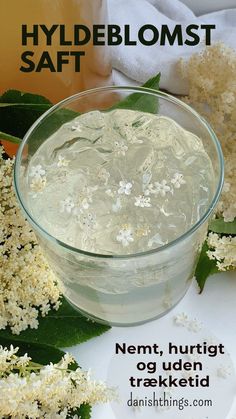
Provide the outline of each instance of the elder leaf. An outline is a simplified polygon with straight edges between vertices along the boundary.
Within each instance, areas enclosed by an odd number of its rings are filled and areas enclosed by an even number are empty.
[[[111,107],[110,110],[119,109],[124,109],[135,110],[150,113],[157,113],[159,104],[158,98],[151,95],[139,93],[133,93]],[[159,84],[161,75],[159,72],[157,75],[147,81],[142,87],[143,87],[155,90],[159,90]]]
[[[46,344],[58,347],[69,347],[86,341],[102,334],[110,329],[110,327],[89,321],[76,310],[63,298],[62,303],[58,311],[51,310],[47,316],[39,318],[39,324],[38,329],[28,329],[20,333],[20,335],[13,335],[9,327],[4,330],[0,330],[0,338],[10,338],[13,344],[15,340]]]
[[[73,413],[76,414],[77,414],[79,418],[84,419],[91,419],[91,413],[92,409],[90,405],[86,404],[82,404],[78,410]]]
[[[46,111],[51,108],[52,104],[48,99],[42,96],[34,94],[22,92],[17,90],[9,90],[0,97],[0,131],[3,133],[1,138],[13,142],[19,142],[24,136],[35,121]],[[34,152],[44,140],[46,136],[52,135],[62,124],[68,122],[80,114],[67,108],[56,110],[47,120],[44,120],[43,126],[38,127],[34,134],[33,141],[31,141],[30,152]],[[111,110],[120,108],[125,109],[140,110],[145,112],[156,113],[158,109],[158,99],[151,95],[145,95],[138,93],[134,93],[129,96],[112,107]],[[160,73],[148,81],[142,86],[155,90],[159,90]]]
[[[21,92],[17,90],[9,90],[0,97],[0,131],[22,139],[25,134],[32,124],[47,110],[52,106],[50,101],[44,97],[39,95],[33,95],[35,94]]]
[[[210,260],[206,252],[210,249],[209,248],[206,242],[203,245],[198,262],[195,273],[195,276],[200,289],[200,293],[203,291],[206,281],[210,275],[214,274],[219,272],[215,260]]]
[[[0,132],[0,140],[6,140],[16,144],[19,144],[21,141],[21,139],[12,135],[5,133],[1,131]]]
[[[0,336],[0,345],[8,348],[12,345],[19,348],[17,354],[22,357],[26,353],[31,357],[33,361],[42,365],[46,365],[50,363],[50,362],[55,363],[59,362],[66,353],[61,350],[52,346],[39,343],[34,343],[20,340],[19,341],[15,335],[15,339]]]
[[[9,90],[0,97],[0,131],[4,132],[2,138],[12,142],[17,142],[15,137],[22,139],[34,122],[48,110],[52,107],[52,103],[45,97],[38,95],[29,93],[25,93],[15,90]],[[34,153],[44,140],[51,135],[64,123],[68,122],[78,115],[78,113],[66,108],[62,108],[51,114],[49,118],[45,119],[43,126],[39,125],[32,135],[31,141],[29,147],[29,152]]]
[[[3,134],[0,138],[13,142],[21,142],[17,139],[22,139],[34,122],[43,114],[52,107],[52,103],[46,98],[42,96],[34,94],[21,92],[17,90],[9,90],[0,97],[0,130]],[[49,136],[59,128],[63,124],[73,119],[73,118],[79,114],[69,109],[61,109],[52,114],[49,118],[45,120],[43,126],[39,126],[33,136],[30,146],[30,152],[34,152],[47,136]]]
[[[34,105],[51,105],[51,103],[48,99],[43,96],[35,94],[20,91],[11,89],[11,90],[6,91],[0,98],[0,102],[2,106],[10,106],[18,104],[27,105],[27,104]]]
[[[221,234],[232,235],[236,235],[236,219],[233,220],[235,221],[229,222],[225,222],[223,218],[219,218],[211,221],[209,226],[209,230],[215,233]]]

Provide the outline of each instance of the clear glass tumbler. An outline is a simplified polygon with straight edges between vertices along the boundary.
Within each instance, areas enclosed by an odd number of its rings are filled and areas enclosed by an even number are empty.
[[[51,267],[63,284],[65,298],[79,310],[87,316],[101,322],[119,326],[129,326],[142,323],[161,316],[177,304],[187,291],[194,273],[201,247],[206,235],[209,219],[218,201],[223,182],[223,160],[221,148],[215,135],[207,123],[190,107],[172,96],[146,88],[114,87],[104,87],[77,94],[55,105],[38,120],[27,133],[21,145],[16,158],[14,179],[17,196],[24,214],[32,225],[47,259]],[[135,254],[124,255],[120,254],[99,254],[73,247],[55,238],[40,225],[40,221],[34,217],[28,203],[27,178],[29,163],[36,152],[45,141],[65,123],[73,119],[77,113],[85,113],[94,110],[106,111],[117,106],[124,109],[129,109],[155,113],[171,118],[184,128],[201,138],[205,149],[210,157],[214,173],[211,188],[210,204],[206,211],[190,229],[172,241],[160,247]],[[43,208],[47,209],[47,202],[42,202]]]

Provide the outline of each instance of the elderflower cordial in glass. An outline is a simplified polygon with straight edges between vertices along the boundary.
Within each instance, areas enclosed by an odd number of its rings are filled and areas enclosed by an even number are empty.
[[[109,255],[132,254],[159,247],[172,241],[190,228],[205,212],[210,204],[214,185],[214,172],[212,163],[200,139],[192,133],[185,130],[170,118],[132,110],[117,109],[109,112],[92,111],[77,117],[64,125],[44,142],[31,159],[28,170],[28,204],[34,217],[51,235],[69,245],[85,251]]]
[[[94,96],[95,103],[112,93],[127,95],[132,92],[124,88],[102,88],[72,97],[47,113],[27,135],[18,155],[16,171],[16,186],[21,201],[28,215],[33,222],[49,261],[64,285],[65,296],[73,305],[92,317],[109,323],[125,325],[142,322],[160,315],[177,303],[187,290],[207,227],[206,221],[218,198],[222,183],[222,157],[218,142],[204,121],[188,107],[170,96],[141,89],[134,89],[140,96],[140,103],[144,104],[137,110],[117,108],[109,110],[105,105],[87,107],[86,112],[72,115],[66,120],[66,111],[62,108],[74,103],[83,106],[83,95]],[[158,106],[155,113],[146,112],[144,99],[148,94]],[[59,125],[48,135],[47,130],[50,120],[60,115],[62,117]],[[45,137],[32,153],[31,150],[35,136],[39,137],[38,130]],[[21,152],[28,154],[27,161]]]

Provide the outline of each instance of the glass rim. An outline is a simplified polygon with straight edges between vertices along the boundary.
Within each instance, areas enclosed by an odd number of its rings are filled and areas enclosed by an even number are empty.
[[[119,259],[124,260],[151,255],[157,254],[166,250],[174,246],[183,241],[193,234],[211,215],[219,199],[223,187],[224,179],[224,162],[222,150],[219,140],[211,127],[206,120],[191,107],[181,100],[167,93],[157,90],[145,87],[136,87],[123,85],[125,86],[108,86],[89,89],[66,98],[54,105],[39,117],[25,134],[17,152],[15,160],[13,180],[16,194],[21,207],[26,217],[34,227],[39,232],[50,241],[72,252],[82,255],[94,258],[111,259]],[[211,139],[216,149],[220,169],[218,182],[215,193],[211,202],[202,217],[185,232],[177,238],[162,246],[141,252],[122,255],[114,255],[89,252],[69,245],[50,234],[41,226],[37,222],[28,210],[24,204],[24,200],[21,194],[18,181],[19,179],[20,165],[22,157],[22,152],[30,137],[35,130],[44,119],[61,107],[85,96],[111,91],[128,91],[131,93],[140,93],[152,95],[163,98],[186,110],[186,111],[195,116],[210,134]]]

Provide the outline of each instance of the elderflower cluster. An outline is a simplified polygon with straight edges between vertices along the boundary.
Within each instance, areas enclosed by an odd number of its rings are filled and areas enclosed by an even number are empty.
[[[55,364],[51,363],[45,366],[31,362],[31,359],[25,354],[22,358],[16,355],[18,349],[11,346],[9,350],[0,346],[0,417],[9,418],[22,418],[29,417],[32,419],[45,418],[43,419],[59,418],[63,419],[68,417],[75,418],[79,418],[75,411],[83,404],[87,404],[105,403],[115,398],[115,393],[113,389],[108,389],[104,383],[93,381],[90,377],[90,373],[82,371],[80,368],[73,370],[68,366],[75,361],[69,354],[65,354],[59,363]]]
[[[236,132],[235,128],[236,114],[236,51],[220,43],[207,47],[201,54],[194,54],[186,63],[181,59],[180,66],[180,70],[183,77],[188,80],[189,88],[189,95],[188,99],[184,99],[194,107],[212,126],[222,145],[225,161],[225,184],[218,210],[218,214],[223,215],[225,221],[232,221],[236,216],[236,167],[235,163],[236,159]]]
[[[236,237],[225,236],[221,237],[215,233],[209,233],[207,240],[207,243],[210,249],[207,253],[209,258],[213,260],[217,261],[217,266],[219,270],[224,271],[230,269],[236,269]]]
[[[38,328],[38,318],[39,314],[46,315],[51,307],[58,308],[60,295],[55,276],[51,271],[40,249],[35,236],[28,223],[23,217],[17,203],[13,186],[13,169],[14,161],[10,159],[4,160],[2,156],[4,150],[0,147],[0,330],[10,326],[13,333],[18,334],[29,327],[34,328]]]

